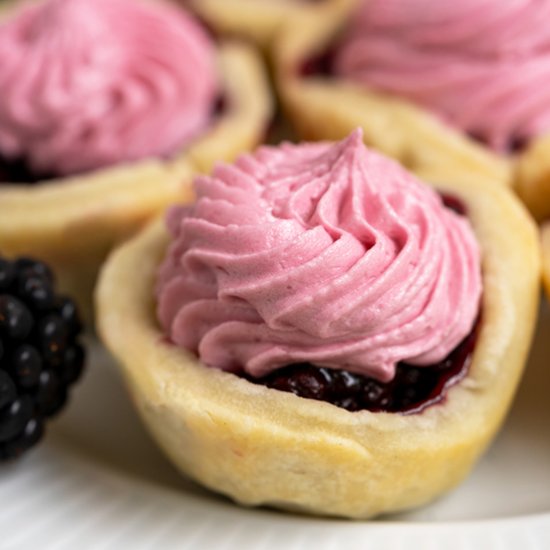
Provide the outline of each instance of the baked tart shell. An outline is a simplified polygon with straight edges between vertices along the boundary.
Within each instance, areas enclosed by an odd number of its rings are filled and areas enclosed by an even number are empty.
[[[486,448],[505,417],[521,375],[531,341],[539,301],[540,257],[537,232],[521,204],[503,186],[470,184],[438,184],[439,190],[457,196],[465,205],[482,248],[484,290],[480,330],[468,375],[449,390],[445,401],[418,414],[406,415],[364,411],[352,413],[323,402],[306,399],[254,384],[232,374],[205,367],[193,355],[169,343],[156,322],[154,293],[155,275],[170,240],[160,219],[112,254],[102,272],[96,296],[99,331],[103,341],[118,360],[136,406],[150,432],[178,468],[196,481],[245,505],[263,505],[318,514],[356,518],[365,518],[418,506],[434,499],[460,482]],[[506,220],[506,233],[497,220]]]
[[[190,185],[192,174],[198,171],[209,171],[217,160],[232,160],[239,152],[251,149],[262,140],[270,120],[272,107],[270,93],[261,60],[251,47],[235,42],[224,42],[218,49],[223,86],[225,108],[205,134],[194,142],[181,154],[168,161],[148,160],[96,171],[81,176],[48,181],[29,186],[0,184],[0,251],[7,256],[30,255],[44,260],[51,264],[57,274],[60,291],[73,295],[89,320],[92,316],[92,294],[100,264],[114,245],[134,233],[148,220],[175,202],[189,201],[192,197]]]
[[[543,278],[544,286],[549,300],[550,298],[550,221],[546,221],[546,222],[542,224],[541,230],[542,246],[543,268]]]
[[[546,136],[534,141],[518,159],[515,166],[514,181],[514,185],[517,193],[536,220],[540,222],[550,218],[550,136]]]
[[[324,0],[320,2],[305,2],[301,0],[270,0],[266,1],[250,0],[188,0],[186,5],[194,11],[212,29],[218,34],[240,36],[252,41],[263,49],[268,50],[283,27],[303,14],[319,10],[328,16],[335,7],[344,3],[350,4],[350,0]]]

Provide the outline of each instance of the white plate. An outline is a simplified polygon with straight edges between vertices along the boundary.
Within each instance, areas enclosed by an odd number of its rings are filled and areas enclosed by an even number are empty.
[[[502,433],[470,477],[458,490],[421,510],[372,522],[351,522],[294,516],[267,510],[244,509],[202,490],[179,475],[155,448],[136,417],[113,364],[100,347],[94,344],[90,367],[84,382],[74,394],[71,407],[51,428],[44,444],[19,463],[0,469],[0,549],[172,549],[305,549],[448,550],[549,550],[550,543],[550,307],[542,310],[537,337],[527,371],[512,412]]]

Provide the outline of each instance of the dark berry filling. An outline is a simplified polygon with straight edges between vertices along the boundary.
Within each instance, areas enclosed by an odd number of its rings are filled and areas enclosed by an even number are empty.
[[[466,376],[470,365],[477,338],[479,325],[479,320],[472,331],[454,351],[444,360],[434,365],[418,367],[401,362],[397,367],[395,377],[391,382],[383,383],[375,379],[346,371],[316,366],[308,363],[293,364],[280,369],[261,379],[247,378],[254,383],[264,385],[270,388],[292,393],[298,396],[327,402],[352,412],[364,410],[408,414],[418,413],[430,406],[444,401],[448,389]]]
[[[33,172],[30,168],[27,162],[23,159],[8,160],[0,156],[0,183],[21,184],[31,185],[50,180],[55,178],[55,174],[39,173]]]
[[[529,139],[525,136],[512,136],[509,143],[505,149],[505,154],[512,155],[519,154],[525,151],[529,143]],[[473,140],[487,147],[490,147],[485,136],[475,132],[468,132],[467,135]]]
[[[219,95],[213,105],[212,114],[212,118],[216,118],[222,115],[227,109],[227,105],[228,101],[226,95]]]
[[[69,298],[55,294],[52,272],[44,263],[26,258],[10,261],[0,257],[0,461],[16,458],[39,441],[43,434],[45,421],[62,409],[67,399],[68,389],[81,375],[85,360],[85,352],[79,341],[82,325],[74,302]]]
[[[529,138],[522,136],[514,136],[511,140],[509,144],[508,149],[509,154],[518,154],[523,152],[527,147],[529,143]]]
[[[299,69],[299,74],[304,77],[319,76],[333,76],[334,74],[333,67],[336,50],[336,46],[331,46],[325,50],[311,57],[304,62]]]
[[[459,199],[455,196],[450,194],[444,193],[440,193],[441,198],[444,206],[453,211],[457,214],[463,216],[467,216],[467,210],[465,204]]]

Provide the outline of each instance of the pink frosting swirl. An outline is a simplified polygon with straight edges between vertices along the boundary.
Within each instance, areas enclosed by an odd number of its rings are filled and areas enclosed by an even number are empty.
[[[196,178],[197,201],[191,206],[172,209],[167,220],[173,239],[157,280],[158,318],[173,343],[196,353],[207,366],[259,376],[290,363],[305,362],[362,373],[387,382],[394,376],[396,363],[403,360],[425,366],[445,358],[471,330],[478,313],[481,289],[480,252],[468,220],[443,206],[440,196],[392,161],[365,148],[360,130],[337,144],[307,144],[260,148],[255,154],[243,156],[233,165],[218,165],[213,175]]]
[[[194,138],[208,125],[218,87],[214,47],[200,26],[181,9],[163,3],[132,0],[46,0],[22,10],[0,24],[0,155],[10,159],[24,157],[34,171],[66,175],[152,156],[170,155]]]
[[[462,130],[476,135],[497,151],[506,151],[515,140],[527,140],[550,130],[550,11],[550,2],[546,0],[407,0],[368,0],[363,3],[340,46],[335,63],[335,72],[374,88],[404,97],[439,114],[443,119]]]

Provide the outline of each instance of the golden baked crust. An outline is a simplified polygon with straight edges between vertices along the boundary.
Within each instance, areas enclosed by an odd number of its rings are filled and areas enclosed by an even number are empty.
[[[550,217],[550,136],[545,136],[533,141],[519,158],[515,168],[514,183],[516,191],[537,221],[542,221]]]
[[[276,70],[276,82],[285,110],[302,138],[312,140],[341,139],[359,125],[364,129],[364,142],[399,160],[410,169],[418,172],[435,169],[446,173],[449,179],[466,179],[475,172],[486,181],[490,179],[512,185],[538,220],[550,216],[550,135],[535,139],[524,153],[508,157],[498,155],[461,132],[440,122],[434,115],[408,101],[366,89],[359,85],[329,76],[304,76],[300,73],[304,63],[325,51],[350,18],[354,5],[353,0],[346,4],[342,3],[328,16],[321,12],[305,13],[292,21],[282,30],[273,46],[273,54]]]
[[[283,26],[305,13],[319,11],[328,14],[336,4],[349,3],[349,0],[324,0],[320,2],[307,2],[303,0],[188,0],[186,5],[198,14],[212,29],[221,34],[242,36],[252,41],[266,50],[275,39]]]
[[[247,45],[224,41],[219,48],[219,64],[223,80],[226,107],[210,129],[172,161],[148,160],[101,170],[81,176],[50,181],[34,186],[0,184],[0,251],[7,255],[27,254],[49,261],[57,273],[61,290],[74,296],[85,312],[86,317],[91,318],[91,294],[99,266],[110,248],[120,240],[135,232],[148,219],[160,212],[169,204],[188,200],[192,197],[189,184],[193,171],[208,171],[216,160],[231,160],[240,152],[252,148],[263,138],[271,116],[271,98],[262,64],[257,54]]]
[[[542,255],[543,275],[543,279],[544,285],[548,299],[550,299],[550,221],[546,221],[542,226],[541,230],[542,240]]]
[[[104,342],[119,361],[138,410],[155,438],[175,464],[184,472],[206,486],[247,505],[265,505],[320,514],[360,518],[405,509],[428,502],[463,479],[500,426],[517,386],[531,341],[539,298],[540,266],[538,235],[523,207],[504,186],[467,182],[437,185],[465,202],[483,251],[484,298],[480,332],[468,377],[451,389],[445,402],[412,416],[364,411],[354,414],[331,405],[256,385],[229,373],[204,367],[190,354],[167,343],[156,321],[153,291],[155,273],[169,240],[160,219],[112,254],[102,272],[96,296],[99,332]],[[507,232],[497,220],[505,220]]]

